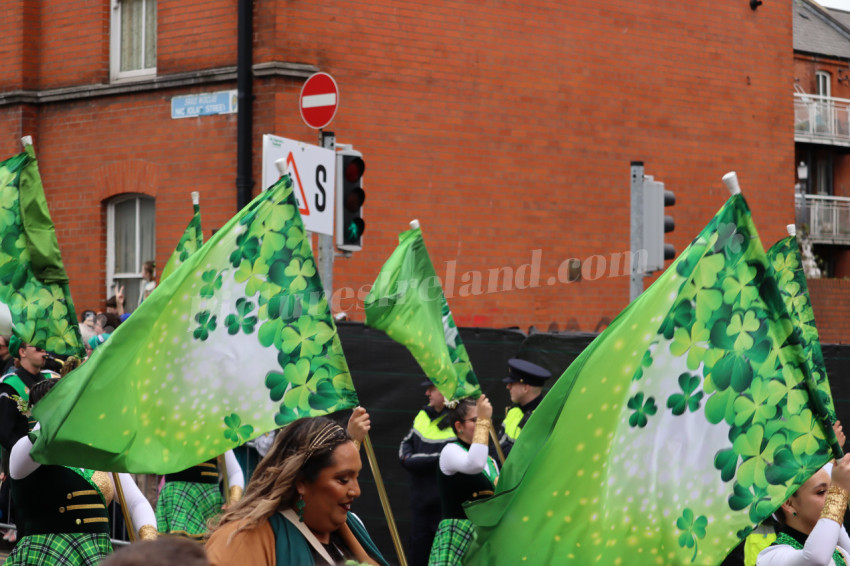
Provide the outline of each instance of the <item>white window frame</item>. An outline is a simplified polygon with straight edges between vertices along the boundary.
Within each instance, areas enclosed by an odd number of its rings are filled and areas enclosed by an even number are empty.
[[[118,279],[135,279],[142,280],[142,267],[145,260],[141,260],[141,208],[140,204],[142,200],[151,200],[154,204],[154,216],[156,199],[147,195],[130,193],[117,196],[109,200],[107,204],[107,245],[105,290],[107,298],[114,294],[113,280]],[[137,272],[115,272],[115,205],[128,200],[135,200],[136,227],[135,240],[135,252]],[[151,259],[155,256],[155,248]],[[156,240],[154,237],[154,246]]]
[[[111,0],[110,45],[110,77],[112,82],[130,81],[144,79],[156,76],[157,69],[156,66],[149,68],[127,71],[120,71],[121,59],[121,18],[122,0]],[[156,2],[156,0],[143,0],[146,2]],[[144,39],[145,35],[143,32],[142,36]]]
[[[830,97],[831,95],[831,74],[826,71],[816,71],[815,75],[816,81],[816,94],[821,96]]]

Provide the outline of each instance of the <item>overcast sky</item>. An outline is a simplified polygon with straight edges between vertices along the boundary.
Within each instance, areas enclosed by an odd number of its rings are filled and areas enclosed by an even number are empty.
[[[850,12],[850,0],[817,0],[822,6],[826,7],[835,8]]]

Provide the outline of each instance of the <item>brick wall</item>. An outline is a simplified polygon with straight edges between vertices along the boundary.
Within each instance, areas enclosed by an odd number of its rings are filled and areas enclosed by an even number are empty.
[[[845,344],[850,343],[850,279],[816,279],[807,281],[821,343]]]
[[[355,292],[372,282],[411,218],[420,218],[437,274],[455,278],[450,303],[458,325],[539,327],[593,331],[617,314],[628,302],[629,276],[610,266],[629,246],[629,162],[638,159],[676,194],[674,244],[681,251],[728,198],[719,178],[736,169],[766,245],[784,236],[784,225],[793,220],[794,163],[790,2],[771,2],[752,12],[747,2],[639,3],[623,0],[557,4],[538,0],[494,4],[384,0],[354,4],[338,2],[255,2],[255,63],[278,61],[312,64],[334,76],[341,88],[340,109],[332,126],[340,143],[353,143],[366,159],[365,249],[335,264],[335,287]],[[235,212],[236,115],[170,120],[169,107],[172,96],[236,88],[233,82],[39,105],[27,122],[20,107],[0,107],[0,148],[13,153],[21,129],[34,130],[45,183],[77,306],[82,310],[103,301],[105,264],[104,197],[133,189],[157,196],[157,262],[164,264],[190,216],[189,191],[199,189],[206,236]],[[108,2],[46,0],[40,3],[42,30],[39,89],[108,80]],[[235,2],[192,3],[162,0],[159,4],[159,75],[237,64]],[[296,109],[301,80],[278,77],[254,80],[254,177],[259,191],[261,135],[267,132],[315,144],[316,133],[303,125]],[[559,269],[569,258],[581,259],[586,273],[578,283],[558,279]],[[22,72],[2,71],[0,92],[21,87]],[[520,266],[539,264],[539,281],[515,280]],[[343,305],[356,321],[364,318],[355,300]],[[489,275],[510,272],[515,276],[510,285]],[[12,6],[19,12],[34,3],[20,0]],[[21,40],[6,36],[0,45],[14,46]]]

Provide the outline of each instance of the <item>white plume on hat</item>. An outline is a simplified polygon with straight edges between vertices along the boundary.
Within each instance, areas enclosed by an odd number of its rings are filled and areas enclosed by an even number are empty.
[[[13,322],[11,313],[8,307],[5,303],[0,302],[0,335],[8,336],[12,333],[15,327]]]

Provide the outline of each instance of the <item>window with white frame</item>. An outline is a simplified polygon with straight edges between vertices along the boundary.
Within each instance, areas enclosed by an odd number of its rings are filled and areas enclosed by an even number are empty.
[[[143,78],[156,74],[157,20],[157,0],[112,0],[110,66],[112,80],[133,79]]]
[[[139,304],[145,282],[142,277],[143,263],[155,260],[155,199],[144,195],[121,195],[110,200],[107,205],[107,270],[106,289],[107,297],[114,295],[116,286],[124,287],[125,303],[125,310],[129,312],[136,308]]]
[[[830,79],[830,73],[823,71],[816,71],[816,94],[822,96],[828,97],[831,96]]]

